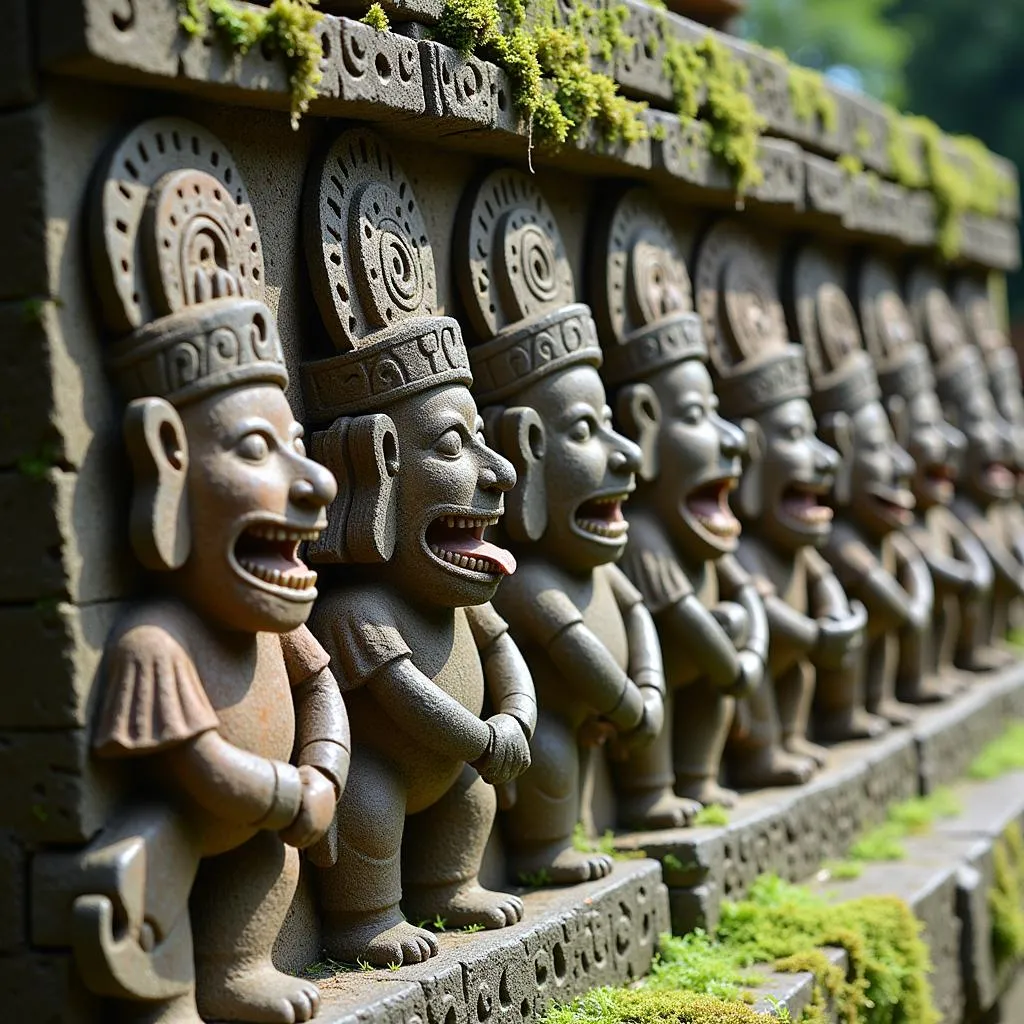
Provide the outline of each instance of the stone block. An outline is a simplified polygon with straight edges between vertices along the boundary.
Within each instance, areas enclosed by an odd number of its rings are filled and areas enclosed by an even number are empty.
[[[804,164],[800,147],[794,143],[762,136],[758,150],[758,162],[763,175],[763,182],[751,189],[750,196],[760,202],[802,208],[804,196]]]
[[[885,176],[892,170],[889,152],[890,123],[887,107],[866,95],[851,93],[834,87],[832,91],[838,103],[840,134],[846,145],[846,150],[860,159],[867,168]]]
[[[47,266],[47,245],[44,194],[44,133],[42,107],[36,106],[0,115],[0,150],[4,155],[5,243],[0,251],[0,300],[41,298],[49,294]]]
[[[440,18],[443,8],[442,0],[381,0],[381,7],[392,23],[419,22],[430,25],[435,24]],[[363,0],[321,0],[320,7],[327,13],[359,17],[365,14],[368,4]]]
[[[961,233],[960,256],[1006,272],[1016,271],[1021,265],[1020,239],[1017,225],[1011,221],[985,217],[975,214],[965,214],[961,217],[960,226]]]
[[[483,128],[490,128],[495,119],[497,100],[497,84],[495,80],[495,66],[476,57],[466,57],[449,47],[427,40],[420,40],[418,44],[422,70],[425,115],[411,123],[425,133],[436,136]]]
[[[44,601],[28,606],[0,606],[0,648],[5,652],[7,685],[0,689],[0,729],[60,729],[86,726],[105,640],[124,606],[115,602],[81,606]]]
[[[925,191],[916,190],[907,192],[903,213],[903,239],[907,244],[918,247],[925,247],[934,244],[936,236],[937,216],[937,204],[933,194]]]
[[[770,965],[755,965],[750,969],[765,978],[764,982],[752,990],[753,1001],[752,1008],[760,1013],[773,1013],[780,1017],[783,1008],[789,1012],[789,1018],[794,1021],[801,1021],[803,1012],[809,1005],[813,995],[814,977],[808,972],[783,973],[772,970]],[[832,964],[846,968],[848,963],[846,950],[828,947],[822,950]],[[839,1024],[831,1006],[826,1012],[829,1024]]]
[[[611,877],[577,886],[524,892],[525,921],[510,928],[473,934],[455,932],[439,934],[441,953],[427,962],[402,968],[398,976],[388,971],[342,973],[317,980],[325,999],[320,1018],[327,1024],[371,1021],[375,1024],[412,1024],[414,1015],[427,1024],[519,1024],[540,1017],[551,1004],[565,1002],[599,984],[622,984],[648,973],[659,935],[669,929],[667,894],[654,861],[618,862]],[[386,1000],[378,994],[387,987]]]
[[[805,207],[808,212],[841,219],[847,212],[850,202],[850,177],[846,170],[833,161],[813,154],[803,153],[805,168]]]
[[[380,119],[417,117],[425,111],[423,80],[420,54],[416,40],[388,32],[382,32],[349,18],[338,18],[338,53],[331,63],[333,79],[325,84],[325,88],[342,103],[344,115]]]
[[[34,1024],[93,1024],[97,1021],[109,1019],[109,1015],[103,1012],[101,1001],[86,991],[79,980],[70,952],[41,954],[26,953],[0,957],[0,994],[2,994],[4,1019],[11,1021],[30,1021]]]
[[[613,63],[615,80],[626,95],[658,102],[663,105],[673,101],[672,85],[664,69],[665,46],[664,41],[669,34],[694,44],[702,39],[706,31],[679,16],[653,8],[640,0],[623,0],[628,14],[621,28],[632,41],[623,51],[615,54]]]
[[[30,13],[32,5],[29,0],[14,0],[6,5],[4,12],[4,30],[0,40],[0,108],[26,106],[36,99],[38,91],[38,78],[35,67],[36,47],[32,32]]]
[[[889,182],[881,181],[875,174],[862,174],[854,175],[851,185],[851,198],[849,208],[843,220],[843,227],[849,231],[903,240],[903,210],[907,192],[902,187]]]
[[[721,901],[720,889],[716,883],[708,882],[703,884],[682,888],[669,887],[669,900],[672,934],[683,935],[698,928],[711,932],[716,928],[719,920]]]
[[[6,954],[25,947],[28,941],[27,928],[27,894],[28,858],[22,843],[14,832],[0,829],[0,906],[4,909],[0,917],[0,954]]]
[[[275,105],[286,106],[290,101],[290,85],[287,67],[279,54],[258,46],[241,55],[227,47],[211,32],[202,37],[193,37],[175,28],[173,48],[180,52],[177,75],[191,82],[213,84],[245,91],[247,103],[258,103],[253,94],[264,93],[276,96]]]
[[[100,466],[91,466],[87,473],[71,473],[54,467],[38,474],[15,471],[0,472],[0,534],[17,542],[11,543],[0,568],[0,602],[29,602],[42,599],[67,597],[80,603],[120,597],[129,591],[134,570],[122,522],[127,509],[127,496],[121,492],[127,481],[102,472]]]
[[[8,780],[0,807],[0,828],[12,830],[27,843],[84,843],[101,827],[109,814],[116,791],[114,769],[91,759],[87,729],[38,732],[0,732],[0,778]]]
[[[685,119],[660,111],[649,111],[652,124],[657,126],[652,139],[652,168],[656,173],[708,190],[731,193],[733,189],[732,177],[728,168],[723,162],[713,157],[708,148],[709,127],[699,120]]]

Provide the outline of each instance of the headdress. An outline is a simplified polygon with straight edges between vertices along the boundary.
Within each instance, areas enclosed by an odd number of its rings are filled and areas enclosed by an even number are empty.
[[[91,227],[96,282],[108,328],[125,336],[110,352],[111,367],[125,398],[161,397],[178,406],[243,383],[267,382],[286,386],[288,378],[274,318],[264,303],[263,259],[259,233],[242,179],[227,148],[208,131],[184,119],[160,118],[141,123],[119,143],[100,178]]]

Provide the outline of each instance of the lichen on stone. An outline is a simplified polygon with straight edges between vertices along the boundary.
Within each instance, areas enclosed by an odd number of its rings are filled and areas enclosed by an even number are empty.
[[[294,129],[316,94],[321,75],[320,66],[323,56],[322,44],[317,29],[322,16],[313,6],[318,0],[274,0],[268,8],[243,7],[231,0],[179,0],[179,24],[186,33],[194,37],[202,37],[212,30],[216,36],[231,52],[244,55],[257,44],[271,54],[278,53],[283,57],[287,71],[291,96],[291,122]]]
[[[787,61],[788,86],[792,108],[797,120],[807,125],[819,121],[823,131],[828,134],[836,130],[838,123],[838,106],[834,97],[829,90],[821,73],[817,71]]]

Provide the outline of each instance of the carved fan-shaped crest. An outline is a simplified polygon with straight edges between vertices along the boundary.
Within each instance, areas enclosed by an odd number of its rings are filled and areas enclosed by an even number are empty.
[[[982,352],[986,359],[990,359],[1011,345],[1009,340],[997,321],[990,296],[984,281],[971,277],[962,277],[957,282],[953,291],[955,306],[959,312],[970,339]]]
[[[690,278],[674,233],[653,195],[646,189],[634,188],[623,194],[599,224],[592,253],[593,307],[602,335],[621,344],[637,330],[658,322],[675,313],[693,311],[693,299]]]
[[[699,247],[696,264],[696,306],[701,318],[713,368],[721,375],[726,377],[745,366],[760,361],[786,349],[788,342],[783,311],[779,300],[766,254],[758,241],[739,225],[730,221],[722,221],[712,228]]]
[[[313,169],[307,185],[304,222],[306,248],[315,298],[334,344],[341,352],[362,348],[374,333],[405,320],[433,315],[437,308],[435,265],[425,223],[409,181],[390,148],[374,133],[359,128],[341,134]]]
[[[233,296],[262,300],[264,292],[262,248],[255,218],[240,174],[227,148],[204,128],[180,118],[158,118],[140,124],[119,143],[99,181],[99,200],[93,204],[94,273],[108,327],[118,334],[136,329],[157,318],[214,298]]]
[[[957,355],[968,344],[963,324],[947,293],[937,272],[930,266],[919,266],[913,271],[908,280],[907,292],[912,317],[920,339],[925,343],[934,364],[938,367]]]
[[[458,283],[467,314],[478,340],[490,339],[506,327],[570,305],[575,301],[574,281],[554,215],[533,180],[523,172],[506,168],[493,171],[468,195],[457,224],[456,251],[461,254],[457,270]]]
[[[903,301],[896,272],[888,261],[873,256],[866,259],[860,268],[858,278],[858,300],[863,339],[866,347],[879,368],[897,363],[919,344],[910,313]]]

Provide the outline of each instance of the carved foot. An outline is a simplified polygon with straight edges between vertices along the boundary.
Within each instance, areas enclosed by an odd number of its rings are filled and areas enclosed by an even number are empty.
[[[295,1024],[311,1020],[320,1008],[320,992],[312,981],[287,975],[278,971],[268,962],[218,980],[216,986],[206,982],[200,985],[198,996],[199,1009],[204,1020],[227,1021],[244,1021],[253,1024]]]
[[[976,648],[957,656],[954,663],[956,667],[962,670],[977,673],[994,672],[1006,667],[1017,659],[1010,652],[991,647]]]
[[[714,804],[727,808],[735,807],[740,795],[734,790],[723,787],[716,780],[705,777],[689,778],[677,776],[676,790],[682,796],[693,800],[703,807]]]
[[[784,750],[775,748],[765,748],[755,755],[735,759],[730,765],[730,781],[743,788],[757,788],[777,786],[799,785],[809,780],[818,767],[812,759],[794,754]]]
[[[902,703],[896,699],[890,698],[881,701],[871,709],[873,714],[880,716],[893,725],[898,726],[910,725],[917,719],[917,710],[911,705]]]
[[[824,767],[828,761],[828,752],[824,747],[812,742],[803,736],[790,736],[783,740],[784,749],[790,753],[801,757],[808,758],[818,767]]]
[[[558,843],[526,854],[517,854],[511,858],[513,877],[524,884],[534,886],[553,884],[573,884],[602,878],[611,873],[615,862],[609,855],[596,852],[582,852]]]
[[[488,890],[475,883],[469,885],[418,889],[407,892],[403,905],[411,918],[425,921],[443,920],[446,928],[460,928],[477,925],[490,929],[506,927],[522,920],[525,909],[520,898],[514,895]]]
[[[635,830],[655,830],[688,826],[702,806],[697,800],[676,796],[670,789],[620,795],[618,803],[618,815],[620,823],[623,828]]]
[[[962,685],[951,679],[944,679],[930,678],[925,680],[920,680],[908,685],[902,686],[897,683],[897,697],[900,702],[914,705],[938,703],[946,700],[955,695],[961,689]]]
[[[842,742],[863,739],[871,739],[879,737],[889,731],[891,727],[887,720],[857,707],[849,712],[828,716],[821,716],[815,723],[815,738],[828,742]]]
[[[438,940],[434,934],[408,923],[396,908],[385,912],[342,924],[326,921],[324,925],[324,947],[331,957],[343,962],[353,963],[361,960],[379,967],[417,963],[428,960],[439,952]]]

